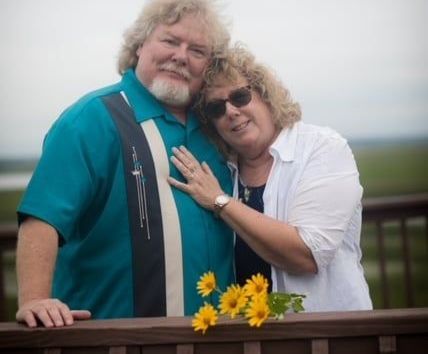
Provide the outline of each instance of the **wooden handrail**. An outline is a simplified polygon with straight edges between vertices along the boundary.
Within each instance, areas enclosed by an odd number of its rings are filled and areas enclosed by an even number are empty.
[[[367,198],[363,199],[363,218],[364,222],[373,221],[380,219],[385,220],[392,218],[399,218],[413,216],[428,216],[428,193],[422,193],[420,194],[385,197]]]
[[[321,353],[326,353],[345,344],[361,346],[366,354],[387,352],[387,348],[397,350],[398,344],[401,352],[420,352],[421,346],[428,341],[428,308],[411,309],[287,314],[283,320],[269,320],[259,328],[252,328],[243,320],[221,319],[218,325],[209,329],[205,335],[193,331],[190,317],[121,319],[113,320],[95,320],[76,322],[73,326],[52,329],[40,328],[31,329],[16,323],[0,323],[0,352],[6,349],[29,348],[33,349],[56,348],[56,353],[61,353],[61,349],[74,348],[73,353],[91,353],[91,349],[106,348],[104,353],[128,353],[127,348],[142,349],[155,345],[158,353],[194,353],[197,347],[203,352],[202,348],[221,344],[222,351],[226,353],[240,345],[244,347],[243,353],[280,353],[287,349],[296,354],[304,352],[319,353],[319,347],[325,348]],[[175,346],[175,352],[170,346]],[[217,352],[212,349],[209,353]]]

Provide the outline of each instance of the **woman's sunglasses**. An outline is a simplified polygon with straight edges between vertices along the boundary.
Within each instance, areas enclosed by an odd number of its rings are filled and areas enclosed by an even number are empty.
[[[247,105],[252,99],[251,87],[250,85],[242,87],[235,90],[231,91],[227,99],[219,99],[206,103],[203,110],[204,114],[207,119],[216,120],[223,116],[226,112],[226,102],[230,102],[234,106],[238,108]]]

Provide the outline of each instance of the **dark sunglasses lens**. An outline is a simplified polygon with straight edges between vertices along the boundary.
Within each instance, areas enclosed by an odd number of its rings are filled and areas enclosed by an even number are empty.
[[[205,106],[205,116],[209,119],[217,119],[224,115],[226,111],[226,108],[225,103],[222,99],[217,101],[213,101],[209,103]]]
[[[248,104],[252,100],[251,89],[248,87],[243,87],[231,92],[228,98],[229,102],[236,107],[242,107]],[[226,100],[216,100],[206,104],[204,111],[206,118],[211,119],[217,119],[223,116],[226,112]]]
[[[251,94],[251,90],[247,88],[241,88],[231,92],[231,93],[229,97],[230,102],[236,107],[241,107],[246,105],[250,102],[252,97]]]

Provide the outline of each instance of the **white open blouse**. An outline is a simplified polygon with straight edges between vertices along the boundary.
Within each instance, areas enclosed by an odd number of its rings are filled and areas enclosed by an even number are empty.
[[[336,311],[373,309],[361,262],[360,236],[361,228],[361,199],[363,190],[359,182],[359,174],[352,152],[345,139],[331,129],[298,122],[291,129],[287,128],[282,131],[270,149],[274,160],[263,196],[265,214],[296,227],[300,236],[311,251],[318,267],[318,274],[294,275],[282,269],[272,266],[272,275],[273,291],[292,292],[306,295],[304,306],[306,311]],[[234,196],[238,194],[238,178],[236,166],[229,164],[235,177]]]

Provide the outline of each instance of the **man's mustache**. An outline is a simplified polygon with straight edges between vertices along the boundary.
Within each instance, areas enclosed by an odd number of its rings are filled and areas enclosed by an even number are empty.
[[[167,63],[160,65],[159,68],[161,70],[169,71],[179,75],[183,77],[184,79],[189,80],[190,80],[192,76],[186,68],[180,67],[173,63]]]

